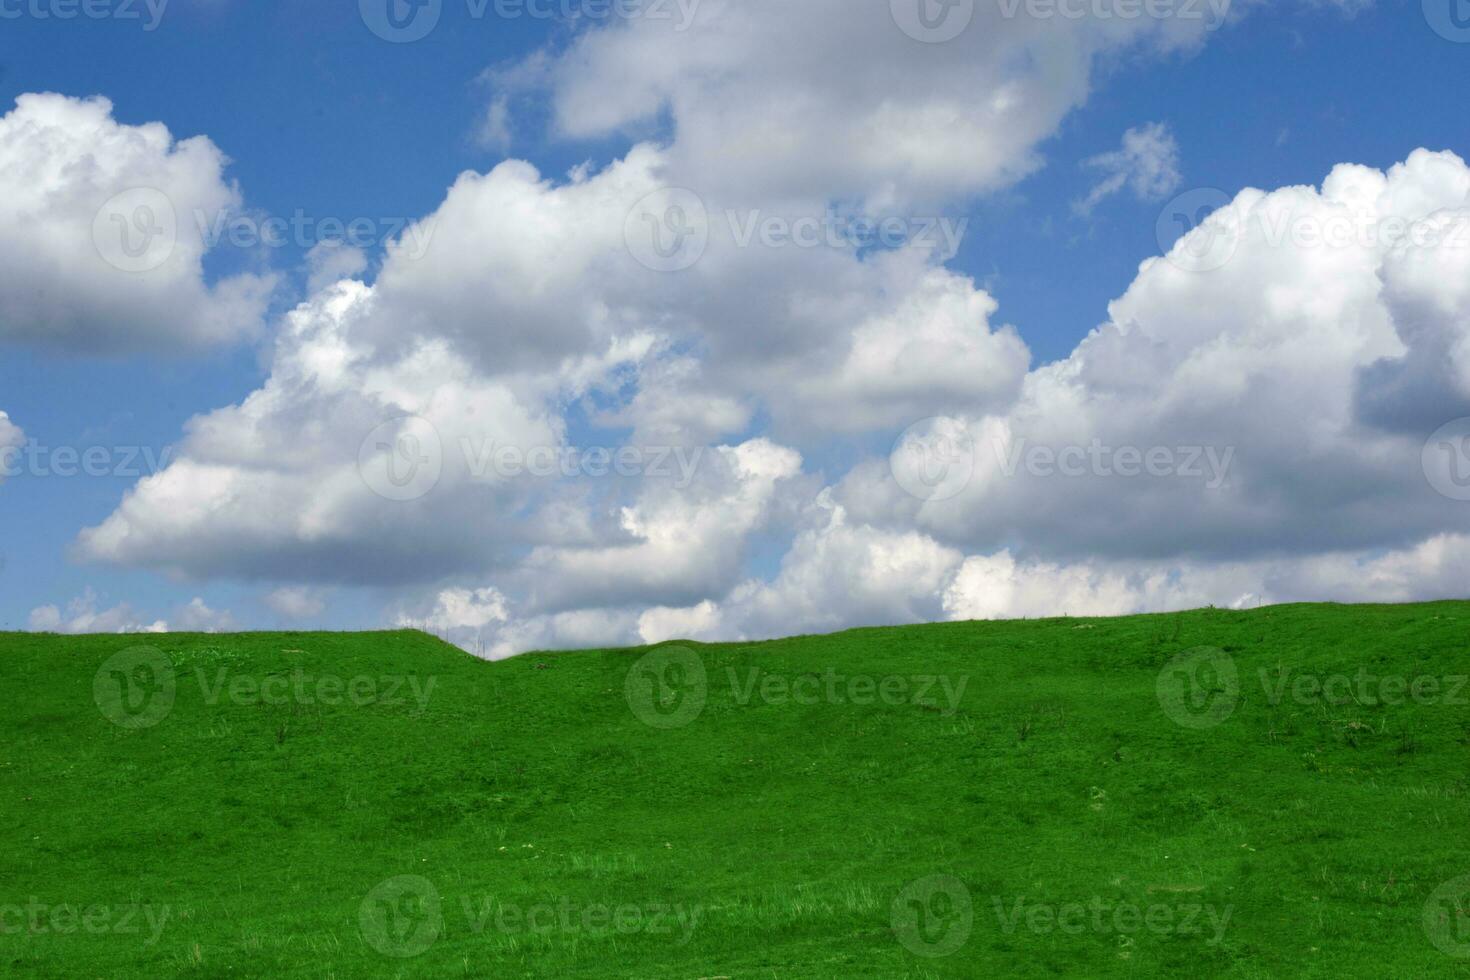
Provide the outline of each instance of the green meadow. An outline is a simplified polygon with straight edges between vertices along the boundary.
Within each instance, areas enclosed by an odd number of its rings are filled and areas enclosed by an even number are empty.
[[[1470,977],[1470,603],[1393,606],[1301,606],[1149,616],[880,628],[770,642],[530,655],[484,663],[423,633],[98,636],[0,635],[0,810],[0,975],[36,977],[1230,977]]]

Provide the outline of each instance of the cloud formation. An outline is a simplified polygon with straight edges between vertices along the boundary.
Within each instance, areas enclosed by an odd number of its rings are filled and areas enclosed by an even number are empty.
[[[1099,173],[1099,179],[1086,196],[1073,206],[1080,215],[1089,215],[1099,203],[1127,188],[1140,201],[1160,201],[1178,189],[1183,179],[1179,171],[1179,147],[1167,126],[1161,123],[1150,123],[1141,127],[1131,128],[1124,133],[1120,149],[1084,160],[1084,168]]]
[[[992,294],[949,266],[959,238],[922,234],[959,216],[968,197],[1012,183],[1038,165],[1037,146],[1086,95],[1095,61],[1108,54],[1198,44],[1205,26],[1188,22],[1006,19],[987,9],[943,44],[912,37],[889,9],[708,2],[686,34],[643,20],[574,35],[568,46],[493,73],[496,138],[512,133],[517,99],[545,96],[560,136],[630,139],[619,159],[554,177],[520,160],[459,176],[436,209],[389,246],[374,280],[361,253],[313,254],[310,295],[278,325],[266,382],[241,402],[191,419],[172,465],[134,486],[113,513],[78,537],[78,557],[183,576],[265,581],[280,615],[315,615],[325,586],[371,587],[389,599],[386,620],[427,626],[485,655],[674,638],[733,639],[942,618],[1114,613],[1304,598],[1424,598],[1458,590],[1470,540],[1470,429],[1428,435],[1470,409],[1470,169],[1456,155],[1418,150],[1387,171],[1343,163],[1318,186],[1185,192],[1165,206],[1159,228],[1182,236],[1141,268],[1069,357],[1039,365]],[[1088,161],[1100,176],[1083,209],[1121,192],[1152,200],[1177,191],[1179,147],[1163,125],[1128,130],[1119,150]],[[855,240],[894,218],[908,224],[894,241]]]
[[[224,179],[225,156],[205,137],[176,140],[160,122],[133,127],[113,120],[111,103],[105,98],[77,99],[55,94],[26,94],[0,120],[0,261],[8,271],[0,285],[0,341],[77,353],[123,353],[198,349],[236,341],[258,332],[274,281],[269,275],[242,274],[206,284],[203,269],[209,223],[240,208],[239,191]]]
[[[99,633],[161,633],[173,631],[196,632],[226,632],[239,628],[230,612],[213,610],[200,598],[196,597],[173,612],[172,620],[158,619],[149,622],[128,603],[123,602],[107,609],[98,610],[99,598],[89,588],[84,594],[70,601],[64,609],[54,605],[41,606],[31,611],[27,627],[32,631],[73,635]]]

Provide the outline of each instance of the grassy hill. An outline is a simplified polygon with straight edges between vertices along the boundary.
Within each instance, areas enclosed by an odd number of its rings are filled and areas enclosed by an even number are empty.
[[[945,624],[758,643],[536,655],[491,665],[419,633],[110,637],[0,636],[0,974],[51,977],[921,977],[925,976],[1470,977],[1470,655],[1470,603],[1390,607],[1299,606],[1114,619]]]

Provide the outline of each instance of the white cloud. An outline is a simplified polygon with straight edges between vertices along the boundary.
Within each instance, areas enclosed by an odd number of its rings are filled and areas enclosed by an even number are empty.
[[[240,207],[238,191],[222,177],[226,158],[205,136],[176,141],[163,124],[123,125],[112,118],[112,104],[104,98],[81,100],[54,94],[26,94],[0,120],[0,262],[7,270],[0,288],[0,340],[80,352],[174,351],[232,342],[257,332],[274,281],[270,276],[239,275],[206,285],[201,262],[209,244],[196,216],[210,220]]]
[[[318,243],[309,250],[306,256],[308,272],[308,291],[317,293],[341,280],[361,277],[368,267],[368,258],[362,250],[338,240],[329,239]]]
[[[267,594],[264,599],[266,606],[283,618],[290,620],[307,620],[320,616],[326,609],[326,598],[322,591],[306,587],[282,587]]]
[[[0,483],[4,480],[11,461],[7,458],[9,450],[17,449],[25,444],[25,436],[22,430],[12,422],[8,414],[0,410],[0,464],[6,464],[0,466]]]
[[[711,600],[705,600],[697,605],[686,609],[659,607],[647,609],[638,618],[639,641],[651,645],[674,639],[698,640],[718,636],[721,623],[719,606]]]
[[[654,605],[725,592],[738,581],[749,537],[765,525],[782,484],[800,474],[800,454],[762,439],[734,447],[719,447],[693,460],[693,483],[682,489],[674,479],[645,479],[639,500],[619,511],[616,531],[597,543],[536,548],[516,575],[524,580],[531,612],[559,612],[586,606]]]
[[[195,597],[190,602],[176,610],[172,617],[172,630],[187,632],[227,632],[237,629],[238,625],[229,611],[217,611],[211,608],[199,597]]]
[[[1365,594],[1353,583],[1366,574],[1388,595],[1435,595],[1461,560],[1464,511],[1428,488],[1419,460],[1427,430],[1381,425],[1364,406],[1383,408],[1384,377],[1436,370],[1443,390],[1400,384],[1395,396],[1442,423],[1460,403],[1439,395],[1467,391],[1455,352],[1464,350],[1470,249],[1384,230],[1417,221],[1447,232],[1468,203],[1470,171],[1456,156],[1421,152],[1385,174],[1355,165],[1336,168],[1322,187],[1243,192],[1162,257],[1147,262],[1101,326],[1066,359],[1024,373],[1025,349],[1014,332],[990,327],[996,304],[967,281],[910,254],[839,260],[779,324],[828,323],[819,348],[843,352],[790,375],[778,352],[758,382],[714,357],[736,341],[711,325],[704,344],[680,344],[656,311],[682,310],[705,326],[719,316],[687,297],[712,281],[784,283],[764,253],[714,259],[702,280],[648,290],[598,277],[615,232],[600,228],[660,165],[648,147],[606,172],[555,188],[518,166],[461,182],[438,216],[437,244],[458,244],[413,260],[392,253],[377,285],[343,282],[325,290],[288,317],[268,382],[241,405],[194,420],[175,464],[138,485],[113,515],[80,539],[84,556],[191,574],[394,584],[431,593],[411,616],[491,656],[550,646],[637,642],[677,635],[734,638],[931,618],[1143,610],[1256,599]],[[471,274],[458,258],[487,215],[480,194],[515,212],[518,193],[533,203],[507,228],[531,242],[501,241],[496,286],[467,281],[461,303],[529,303],[499,293],[548,275],[547,296],[575,290],[578,331],[515,370],[488,364],[470,318],[427,317],[410,337],[394,336],[383,317]],[[923,500],[902,490],[882,459],[860,462],[823,494],[798,451],[761,436],[732,447],[705,446],[723,428],[746,424],[756,407],[795,430],[894,431],[913,417],[944,412],[972,439],[968,477],[948,499]],[[665,436],[694,463],[679,479],[521,481],[479,471],[453,449],[461,442],[568,447],[566,401],[597,393],[595,419]],[[356,468],[358,448],[374,425],[403,412],[429,418],[448,448],[439,484],[424,499],[398,503],[375,495]],[[564,244],[593,250],[567,261],[590,275],[566,282],[522,258]],[[770,581],[748,578],[753,542],[795,535]],[[1120,449],[1168,472],[1130,476]],[[1342,222],[1374,233],[1325,241]],[[593,245],[567,230],[590,215]],[[1030,464],[1033,449],[1050,451],[1048,470]],[[1069,459],[1083,467],[1075,476],[1056,471]]]
[[[1150,259],[1102,326],[1067,359],[1029,373],[1017,400],[1004,413],[959,420],[972,437],[971,474],[956,497],[925,502],[900,489],[884,464],[858,466],[825,498],[833,518],[798,534],[777,575],[692,604],[647,608],[639,621],[639,639],[760,637],[864,623],[979,617],[1105,614],[1300,600],[1402,601],[1459,595],[1470,556],[1465,506],[1432,490],[1420,458],[1430,431],[1465,411],[1454,351],[1465,348],[1464,282],[1470,282],[1470,170],[1454,155],[1420,152],[1386,173],[1355,166],[1337,167],[1321,187],[1246,192],[1176,247],[1170,259]],[[1402,385],[1394,390],[1428,422],[1407,431],[1379,426],[1359,412],[1389,368],[1414,371],[1433,364],[1448,372],[1441,387]],[[1228,262],[1204,272],[1197,267],[1210,242],[1228,245]],[[1047,450],[1037,466],[1026,463],[1027,448]],[[1413,359],[1423,348],[1448,355]]]
[[[1151,123],[1125,131],[1120,149],[1093,157],[1084,162],[1084,168],[1099,172],[1100,178],[1085,198],[1073,205],[1078,214],[1089,215],[1099,203],[1126,188],[1140,201],[1161,201],[1176,190],[1182,182],[1179,166],[1179,150],[1176,140],[1165,124]]]
[[[1359,407],[1382,399],[1384,376],[1414,368],[1415,346],[1453,350],[1467,330],[1454,284],[1470,276],[1470,225],[1463,248],[1446,238],[1417,246],[1403,229],[1425,219],[1442,226],[1468,202],[1470,170],[1454,155],[1419,152],[1387,174],[1356,166],[1337,167],[1320,189],[1294,186],[1268,194],[1249,189],[1175,246],[1169,258],[1149,259],[1109,316],[1067,359],[1031,371],[1015,404],[1003,413],[960,418],[973,440],[973,477],[955,498],[924,503],[902,493],[879,465],[857,469],[842,485],[843,498],[864,521],[902,522],[905,514],[944,543],[980,555],[1017,547],[1017,558],[1050,560],[1190,557],[1224,561],[1270,554],[1407,547],[1432,535],[1466,527],[1461,505],[1432,491],[1420,463],[1425,439],[1440,425],[1464,413],[1464,402],[1428,386],[1400,386],[1395,396],[1413,400],[1420,424],[1396,430],[1380,426]],[[1143,470],[1155,449],[1155,464],[1173,475],[1119,475],[1118,470]],[[1228,262],[1204,272],[1198,268],[1199,255],[1216,260],[1228,253]],[[1087,456],[1095,445],[1110,453],[1098,466]],[[1027,453],[1043,453],[1042,466],[1027,466]],[[1118,449],[1145,457],[1119,462]]]
[[[938,618],[941,609],[940,594],[963,555],[916,531],[886,531],[850,522],[847,512],[824,492],[814,504],[815,516],[826,523],[799,533],[773,582],[752,581],[735,591],[722,614],[726,632],[744,637],[765,638],[800,632],[826,631],[852,626],[910,623]]]
[[[193,419],[172,465],[138,483],[105,522],[80,534],[77,550],[86,559],[150,567],[193,576],[226,575],[256,579],[284,578],[317,582],[400,583],[493,564],[497,545],[513,543],[517,535],[489,518],[512,509],[526,494],[492,472],[479,476],[461,445],[555,446],[561,443],[557,422],[525,408],[514,391],[479,377],[442,342],[425,342],[394,357],[382,357],[355,332],[375,300],[372,289],[349,280],[327,290],[289,315],[278,338],[273,373],[265,385],[240,404]],[[394,419],[417,415],[431,425],[435,444],[422,446],[443,469],[434,493],[409,500],[393,499],[378,470],[358,465],[365,451],[380,469],[384,459],[369,437],[397,449],[406,445]]]
[[[898,256],[875,264],[902,270],[891,278],[895,300],[850,325],[848,337],[828,370],[814,370],[804,361],[786,380],[786,394],[773,399],[788,406],[785,412],[825,431],[871,431],[903,426],[928,415],[1008,404],[1018,392],[1030,360],[1030,352],[1012,327],[991,328],[990,319],[998,304],[971,281],[943,269],[921,267],[912,256]]]
[[[511,112],[509,96],[502,94],[493,98],[486,110],[475,135],[478,143],[485,148],[502,152],[508,150],[513,140],[511,125]]]
[[[492,624],[505,622],[508,618],[506,597],[497,589],[489,588],[476,589],[452,588],[440,592],[436,598],[433,610],[425,621],[432,629],[445,630],[469,629],[479,631]],[[409,625],[415,622],[411,617],[401,617],[399,623]]]
[[[625,223],[633,204],[659,185],[660,152],[639,146],[624,161],[556,186],[519,161],[460,178],[439,210],[389,248],[382,273],[371,287],[350,279],[324,288],[284,319],[269,380],[241,404],[193,419],[172,467],[137,484],[111,516],[79,537],[81,557],[191,575],[359,583],[414,584],[501,569],[543,572],[549,584],[527,597],[534,615],[567,607],[589,591],[623,590],[648,602],[674,603],[736,575],[760,507],[733,499],[701,509],[727,492],[716,472],[740,472],[712,442],[747,427],[758,404],[784,429],[812,433],[827,423],[858,432],[904,423],[913,411],[1005,402],[1023,374],[1029,355],[1012,330],[989,326],[994,303],[968,280],[936,268],[916,249],[866,259],[824,248],[785,255],[761,246],[713,253],[692,279],[662,276],[636,264],[626,247]],[[680,469],[703,455],[712,466],[696,483],[642,493],[637,487],[588,511],[585,488],[564,491],[482,470],[496,446],[566,448],[567,407],[580,398],[597,425],[631,427],[638,447]],[[358,473],[358,453],[373,428],[403,414],[420,416],[433,426],[444,469],[430,496],[405,502],[382,499]],[[636,573],[591,578],[577,570],[630,557],[645,559]],[[669,527],[680,527],[708,544],[702,554],[680,553]],[[755,455],[749,440],[730,460]]]
[[[516,68],[492,73],[499,99],[517,85],[549,88],[555,128],[566,138],[595,138],[650,126],[667,114],[675,132],[670,154],[676,179],[718,196],[743,195],[745,201],[799,198],[857,200],[876,206],[958,198],[1008,184],[1037,167],[1035,148],[1088,93],[1093,64],[1102,55],[1132,49],[1170,50],[1199,43],[1211,23],[1193,18],[1009,18],[998,5],[976,4],[972,21],[947,43],[924,44],[905,34],[888,2],[854,5],[846,0],[703,0],[689,27],[675,19],[639,18],[580,35],[558,56],[543,54]]]
[[[945,612],[950,619],[989,619],[1070,616],[1109,616],[1188,609],[1211,605],[1234,608],[1298,601],[1403,602],[1463,597],[1465,575],[1470,572],[1470,536],[1444,533],[1405,549],[1383,552],[1336,552],[1299,558],[1208,564],[1188,562],[1082,562],[1063,565],[1043,562],[1019,562],[1008,552],[967,559],[944,595]]]
[[[30,612],[28,627],[31,631],[68,634],[105,633],[160,633],[171,631],[168,620],[160,619],[149,622],[125,602],[104,610],[98,610],[98,596],[89,588],[83,595],[70,601],[64,610],[54,605],[41,606]],[[195,632],[228,630],[236,626],[229,612],[217,613],[197,597],[174,612],[177,628]]]

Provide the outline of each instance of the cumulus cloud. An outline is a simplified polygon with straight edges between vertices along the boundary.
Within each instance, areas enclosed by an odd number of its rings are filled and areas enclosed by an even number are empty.
[[[638,264],[625,238],[629,212],[660,183],[661,151],[644,145],[596,175],[581,171],[557,185],[518,161],[460,178],[441,208],[388,249],[382,272],[371,286],[349,279],[324,287],[285,318],[277,338],[270,378],[242,403],[192,420],[172,466],[136,485],[113,514],[78,539],[81,557],[188,575],[403,585],[512,567],[521,560],[551,581],[530,602],[537,611],[571,604],[602,546],[608,559],[662,556],[638,574],[611,577],[625,591],[660,575],[672,593],[646,601],[674,601],[735,574],[743,551],[736,538],[755,529],[746,510],[696,515],[719,470],[739,473],[756,454],[753,442],[729,452],[711,444],[746,427],[759,407],[784,431],[810,434],[824,425],[859,432],[905,423],[913,411],[1007,402],[1030,358],[1013,329],[990,325],[995,303],[969,280],[935,267],[923,250],[898,249],[871,258],[824,248],[783,255],[778,248],[725,246],[683,277],[668,277]],[[569,403],[612,434],[629,427],[644,465],[680,469],[701,455],[711,466],[656,502],[631,483],[587,509],[587,490],[510,477],[493,466],[498,449],[566,449]],[[423,421],[426,433],[394,433],[381,445],[432,437],[437,477],[419,496],[400,501],[362,473],[364,444],[377,428],[407,415]],[[708,543],[697,571],[668,544],[670,520]]]
[[[1352,548],[1398,548],[1465,525],[1464,509],[1430,487],[1420,461],[1424,440],[1459,408],[1453,401],[1425,405],[1434,392],[1421,392],[1421,407],[1434,426],[1396,433],[1368,424],[1358,411],[1364,385],[1383,374],[1383,366],[1408,364],[1417,336],[1458,337],[1467,328],[1456,316],[1452,290],[1435,277],[1410,276],[1427,248],[1453,283],[1470,273],[1470,249],[1407,233],[1421,222],[1441,223],[1465,206],[1469,173],[1457,156],[1420,152],[1386,173],[1355,166],[1337,167],[1321,187],[1242,192],[1175,245],[1168,256],[1149,260],[1100,326],[1066,359],[1031,371],[1015,404],[1003,413],[956,419],[965,434],[963,487],[949,498],[919,499],[897,487],[884,466],[859,467],[843,484],[855,514],[874,522],[912,520],[949,545],[987,554],[1020,543],[1029,558],[1166,558],[1182,553],[1213,560]],[[1416,323],[1398,316],[1412,299],[1416,310],[1439,310]]]
[[[1182,182],[1179,166],[1179,150],[1176,140],[1166,125],[1158,122],[1125,131],[1120,149],[1093,157],[1084,162],[1084,167],[1099,174],[1099,180],[1082,200],[1075,203],[1074,208],[1079,214],[1088,215],[1104,200],[1127,188],[1140,201],[1161,201],[1177,189]]]
[[[163,124],[127,125],[113,120],[111,103],[103,98],[77,99],[55,94],[26,94],[0,120],[0,260],[8,270],[0,289],[0,340],[78,352],[173,351],[222,344],[256,333],[273,285],[272,277],[243,274],[207,284],[202,267],[211,221],[240,207],[238,190],[222,176],[227,159],[205,136],[176,140]]]
[[[761,439],[735,447],[719,447],[690,460],[689,486],[680,486],[681,479],[648,479],[637,502],[620,510],[615,538],[594,545],[540,547],[530,554],[518,574],[525,579],[531,612],[559,612],[591,605],[650,605],[723,593],[738,581],[749,538],[769,519],[774,497],[801,469],[801,456],[792,450]]]
[[[1036,561],[1018,562],[1008,551],[967,559],[943,595],[947,619],[977,619],[1071,616],[1108,616],[1181,610],[1209,605],[1237,608],[1298,601],[1403,602],[1463,597],[1465,575],[1470,569],[1470,536],[1445,533],[1404,549],[1383,552],[1339,552],[1286,559],[1208,564],[1189,562],[1083,562],[1060,564]]]
[[[600,277],[601,263],[628,259],[602,227],[573,282],[520,261],[503,242],[496,283],[457,286],[515,320],[508,283],[549,276],[542,289],[572,298],[561,341],[497,368],[469,317],[425,316],[407,336],[392,333],[384,309],[404,310],[467,275],[458,245],[411,259],[391,252],[378,283],[334,283],[286,318],[268,382],[242,404],[194,420],[174,465],[139,484],[112,516],[80,538],[83,556],[182,573],[397,585],[426,597],[404,614],[493,657],[545,647],[653,641],[677,635],[726,639],[929,618],[1115,612],[1311,597],[1395,596],[1424,597],[1445,590],[1464,560],[1464,505],[1432,490],[1420,460],[1428,430],[1382,424],[1386,394],[1414,404],[1422,419],[1450,420],[1461,391],[1470,249],[1453,244],[1470,192],[1470,170],[1456,156],[1422,151],[1386,172],[1344,164],[1320,186],[1247,191],[1224,201],[1163,256],[1146,261],[1107,318],[1067,359],[1033,368],[1017,332],[991,324],[996,302],[964,279],[913,253],[802,258],[835,274],[784,296],[777,325],[830,324],[816,345],[786,362],[779,349],[758,381],[714,357],[739,348],[695,287],[742,280],[785,284],[761,250],[716,258],[693,280],[647,291]],[[521,165],[462,180],[436,216],[436,242],[457,242],[522,197],[524,219],[503,227],[530,240],[523,255],[582,241],[564,228],[584,216],[598,226],[655,181],[660,151],[645,146],[609,170],[554,186]],[[693,466],[619,480],[574,468],[549,483],[509,476],[457,447],[572,446],[566,410],[579,398],[595,403],[588,420],[660,437]],[[744,426],[757,410],[802,438],[801,415],[817,430],[892,433],[925,414],[945,417],[910,432],[893,460],[872,456],[823,485],[797,449],[765,436],[720,446],[721,430]],[[426,419],[445,451],[433,492],[405,502],[364,475],[359,454],[373,427],[405,414]],[[774,535],[789,542],[771,579],[749,574],[753,543]],[[1441,389],[1384,381],[1434,369]],[[401,425],[377,444],[400,450]],[[550,304],[526,316],[557,317]]]
[[[678,18],[640,17],[579,35],[566,50],[493,73],[499,100],[518,84],[549,91],[554,129],[567,138],[598,138],[671,120],[673,172],[703,192],[746,195],[764,201],[794,198],[858,200],[878,208],[890,203],[944,200],[1005,186],[1038,166],[1035,148],[1087,94],[1093,65],[1101,57],[1128,49],[1173,50],[1197,44],[1212,24],[1198,18],[1041,18],[1008,16],[994,4],[956,5],[942,38],[922,28],[918,0],[855,5],[841,0],[703,0],[687,25]]]
[[[228,611],[214,611],[198,596],[174,611],[172,628],[167,619],[156,619],[150,622],[125,601],[106,609],[98,609],[99,599],[89,588],[80,596],[70,601],[64,609],[54,605],[42,606],[30,611],[28,627],[31,631],[74,635],[93,633],[164,633],[172,629],[190,632],[222,632],[237,628],[237,623]]]
[[[565,46],[490,73],[493,94],[479,136],[501,148],[524,126],[516,107],[544,96],[556,136],[630,142],[614,162],[549,176],[523,160],[460,175],[436,209],[385,248],[375,280],[361,252],[321,249],[308,257],[309,297],[280,323],[265,383],[241,402],[191,419],[173,464],[141,482],[75,546],[79,557],[193,577],[269,581],[277,613],[315,615],[321,587],[385,586],[396,622],[424,625],[486,655],[687,637],[722,640],[924,619],[1125,611],[1296,597],[1420,597],[1447,587],[1465,565],[1463,505],[1430,490],[1420,460],[1428,421],[1451,419],[1470,393],[1466,251],[1411,238],[1313,242],[1299,231],[1349,220],[1453,226],[1467,205],[1470,172],[1456,156],[1421,152],[1386,173],[1345,164],[1321,185],[1180,201],[1183,240],[1147,263],[1069,358],[1039,366],[993,296],[948,267],[959,238],[858,244],[829,238],[834,224],[955,219],[970,196],[1012,184],[1040,166],[1037,148],[1086,96],[1100,58],[1191,47],[1212,24],[1184,18],[1016,18],[983,4],[942,43],[925,43],[899,4],[704,0],[692,25],[640,17],[573,34]],[[1087,161],[1099,179],[1079,210],[1125,191],[1149,200],[1172,194],[1180,179],[1175,139],[1157,122],[1125,132],[1120,148]],[[223,166],[212,146],[152,132],[152,156],[203,158],[213,192]],[[626,447],[641,451],[631,472],[609,472],[609,456]],[[552,471],[526,473],[526,453],[543,451]]]
[[[195,597],[190,602],[176,610],[172,617],[172,630],[187,632],[227,632],[238,628],[238,624],[229,611],[218,611],[211,608],[200,597]]]
[[[941,610],[939,596],[963,555],[918,532],[885,530],[851,522],[845,510],[825,492],[816,500],[815,509],[825,517],[825,525],[801,532],[784,558],[778,575],[770,582],[748,581],[731,596],[724,615],[727,626],[741,636],[763,638],[798,631],[825,631],[851,626],[917,622],[937,618]]]
[[[444,343],[425,342],[386,359],[353,332],[375,301],[371,288],[349,280],[330,288],[288,315],[278,338],[273,371],[266,384],[241,403],[192,420],[172,465],[135,485],[112,516],[79,536],[78,551],[86,559],[148,567],[189,576],[227,575],[255,579],[392,584],[493,565],[497,548],[515,542],[517,531],[490,518],[523,504],[526,491],[492,469],[476,472],[484,452],[495,446],[560,446],[559,421],[527,408],[511,388],[484,380]],[[394,483],[398,471],[410,482]]]
[[[834,520],[798,534],[775,580],[744,583],[722,598],[643,612],[639,639],[765,637],[807,628],[926,619],[1121,613],[1301,600],[1413,600],[1459,595],[1470,551],[1465,504],[1433,486],[1431,431],[1462,413],[1457,398],[1438,400],[1443,389],[1400,385],[1393,394],[1417,400],[1418,428],[1384,429],[1361,410],[1392,370],[1414,372],[1436,359],[1414,357],[1417,348],[1437,351],[1444,388],[1462,392],[1454,356],[1467,330],[1459,286],[1470,279],[1470,236],[1463,237],[1470,171],[1454,154],[1419,151],[1385,173],[1349,164],[1335,169],[1321,187],[1241,192],[1176,244],[1168,256],[1149,260],[1099,328],[1067,359],[1032,370],[1009,408],[916,431],[918,458],[936,468],[928,484],[904,470],[909,454],[857,466],[830,491]]]
[[[429,339],[447,341],[486,377],[567,371],[569,362],[597,355],[636,336],[657,337],[660,357],[646,364],[640,396],[618,418],[642,431],[670,423],[676,413],[691,428],[677,437],[715,439],[740,433],[759,398],[782,432],[891,426],[936,391],[947,405],[985,396],[999,402],[1013,393],[1030,359],[1015,331],[989,324],[995,302],[968,279],[936,267],[946,246],[935,221],[913,222],[911,236],[876,252],[826,243],[773,242],[749,229],[816,221],[843,222],[819,204],[741,210],[714,196],[687,201],[688,217],[707,238],[707,246],[692,264],[673,273],[648,267],[640,207],[668,190],[671,168],[666,150],[644,143],[596,174],[582,167],[558,183],[521,161],[509,161],[484,174],[462,174],[439,208],[389,247],[372,302],[354,331],[368,344],[394,354]],[[691,350],[699,350],[698,388],[691,390]],[[658,388],[678,385],[676,402]]]

